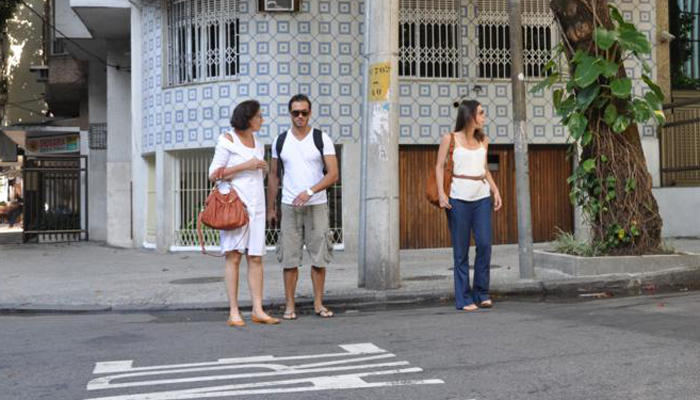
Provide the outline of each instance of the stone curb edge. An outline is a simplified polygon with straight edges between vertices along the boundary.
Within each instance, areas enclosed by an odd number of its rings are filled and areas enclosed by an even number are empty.
[[[671,291],[700,290],[700,268],[690,268],[643,275],[612,275],[604,277],[583,278],[555,281],[542,281],[536,280],[494,285],[492,290],[493,298],[548,297],[577,298],[583,294],[599,292],[614,295],[634,295],[666,292]],[[94,304],[73,305],[18,303],[8,303],[0,304],[0,315],[37,314],[81,314],[115,312],[128,313],[166,311],[227,311],[227,306],[224,302],[214,303],[140,304],[117,305],[117,306]],[[362,293],[348,293],[327,296],[324,303],[331,307],[342,310],[363,309],[384,309],[392,307],[413,306],[442,303],[449,304],[454,298],[453,291],[441,289],[408,291],[400,289],[385,291],[372,291],[361,289]],[[275,298],[265,302],[265,307],[275,310],[282,310],[285,298]],[[302,311],[313,309],[313,300],[306,298],[297,300],[297,308]],[[250,302],[242,302],[242,310],[250,310]]]

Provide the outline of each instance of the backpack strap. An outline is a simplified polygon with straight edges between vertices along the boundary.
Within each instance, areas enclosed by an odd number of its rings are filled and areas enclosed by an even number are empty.
[[[313,131],[313,137],[314,143],[317,149],[319,150],[323,164],[323,170],[324,176],[327,172],[326,165],[325,166],[324,149],[323,134],[321,130],[319,129],[314,128]]]
[[[278,137],[275,144],[275,148],[277,156],[277,171],[278,181],[281,182],[283,175],[283,164],[281,154],[283,147],[288,131],[283,131]]]

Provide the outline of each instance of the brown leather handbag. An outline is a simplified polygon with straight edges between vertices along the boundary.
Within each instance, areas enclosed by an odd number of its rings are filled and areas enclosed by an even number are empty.
[[[249,219],[246,206],[235,191],[232,185],[228,194],[221,194],[218,189],[218,184],[215,183],[206,201],[204,210],[199,213],[197,228],[199,241],[202,248],[202,252],[206,254],[201,226],[203,224],[213,229],[222,230],[231,230],[239,228],[248,224]],[[222,180],[225,167],[221,167],[216,172],[214,176],[217,181]]]
[[[443,175],[443,185],[445,192],[449,195],[451,187],[453,171],[453,155],[455,144],[454,134],[452,133],[445,167]],[[439,192],[438,188],[435,168],[432,167],[428,176],[426,184],[426,197],[429,202],[435,206],[440,208],[439,199]]]

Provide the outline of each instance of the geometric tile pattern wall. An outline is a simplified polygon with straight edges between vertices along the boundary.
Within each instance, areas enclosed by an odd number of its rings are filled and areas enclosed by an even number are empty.
[[[240,101],[253,98],[261,102],[265,121],[259,137],[267,144],[280,132],[289,127],[287,100],[296,93],[307,93],[313,101],[313,124],[327,131],[337,143],[355,143],[359,141],[362,116],[362,70],[364,2],[353,0],[302,0],[300,13],[257,13],[257,0],[240,0],[240,76],[234,81],[192,84],[173,87],[163,87],[163,13],[160,0],[146,0],[143,4],[142,30],[143,34],[143,153],[150,153],[161,147],[165,150],[212,147],[219,133],[229,128],[229,117],[234,106]],[[460,9],[462,19],[461,36],[462,76],[458,79],[429,80],[402,78],[399,83],[399,139],[401,144],[436,144],[441,134],[453,129],[455,113],[452,103],[459,98],[475,98],[483,103],[488,118],[486,132],[494,143],[513,143],[510,80],[478,79],[476,72],[476,9],[473,1],[463,0]],[[554,115],[549,94],[528,94],[527,111],[531,143],[566,143],[566,133]],[[616,1],[625,17],[631,19],[656,45],[654,0]],[[639,127],[644,136],[655,136],[655,126]],[[641,68],[628,68],[628,75],[638,79],[641,75]],[[647,62],[654,67],[654,56],[649,56]],[[641,85],[634,90],[641,94]]]

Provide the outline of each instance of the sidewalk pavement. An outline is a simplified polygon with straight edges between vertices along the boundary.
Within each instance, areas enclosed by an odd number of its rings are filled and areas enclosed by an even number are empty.
[[[150,250],[112,248],[96,241],[56,244],[0,245],[0,312],[81,312],[171,310],[190,309],[225,310],[228,305],[223,284],[224,259],[205,256],[197,252],[159,253]],[[326,286],[326,304],[337,309],[352,309],[445,301],[450,306],[453,298],[452,251],[447,249],[401,250],[401,287],[395,290],[377,291],[358,288],[357,254],[337,251],[335,261],[328,267]],[[700,264],[645,274],[611,274],[577,278],[558,271],[536,268],[536,280],[519,280],[518,245],[493,246],[491,286],[494,297],[537,296],[604,297],[617,292],[632,293],[666,289],[685,290],[700,287]],[[279,310],[284,304],[282,270],[272,251],[264,257],[264,305]],[[297,308],[308,310],[312,305],[312,289],[308,265],[301,269],[297,291]],[[671,240],[670,244],[678,251],[700,254],[700,238]],[[239,299],[244,310],[250,307],[245,263],[240,270]],[[548,244],[536,244],[534,248],[547,249]]]

